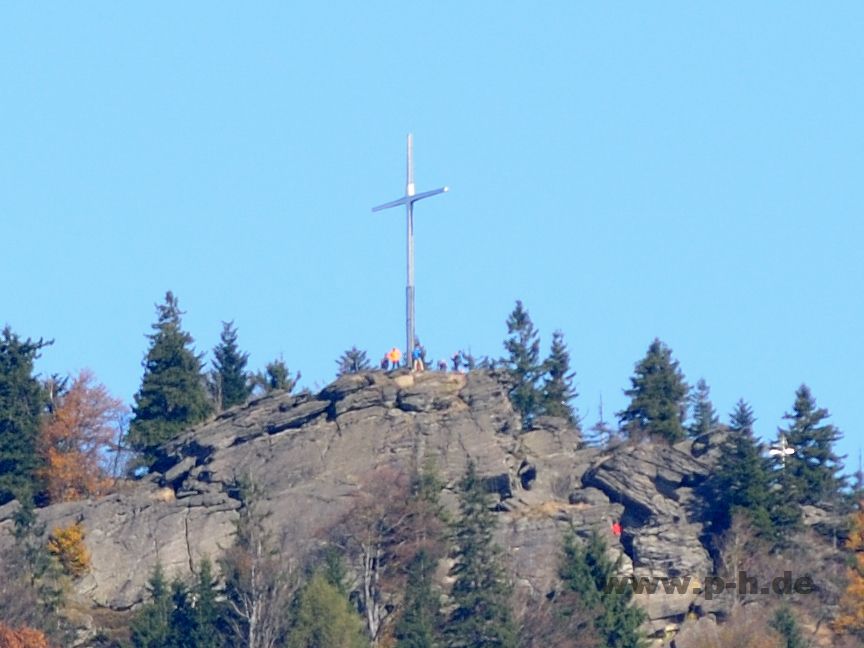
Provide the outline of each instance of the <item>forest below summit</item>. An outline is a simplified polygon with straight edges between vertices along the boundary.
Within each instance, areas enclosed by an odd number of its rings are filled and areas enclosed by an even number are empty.
[[[655,338],[629,376],[628,405],[610,420],[585,421],[574,407],[576,376],[563,332],[554,331],[548,356],[542,358],[539,334],[521,300],[507,317],[502,358],[461,355],[415,372],[410,366],[373,366],[365,351],[353,346],[336,359],[337,380],[318,394],[297,388],[300,375],[279,358],[252,372],[233,323],[225,322],[208,366],[183,325],[178,299],[169,291],[157,307],[139,389],[130,408],[111,394],[92,372],[39,377],[33,364],[53,343],[3,328],[0,349],[0,547],[4,576],[0,590],[0,646],[110,646],[159,647],[226,646],[563,647],[864,645],[864,474],[849,480],[835,448],[842,435],[806,384],[797,389],[770,445],[756,438],[754,409],[743,398],[725,418],[717,414],[705,379],[689,385],[669,346]],[[184,511],[182,571],[163,563],[159,548],[171,545],[174,537],[153,541],[157,549],[148,570],[95,604],[92,593],[105,590],[98,552],[110,529],[92,526],[93,512],[113,505],[116,529],[146,508],[162,516],[152,495],[159,494]],[[745,572],[767,583],[797,562],[811,564],[809,590],[755,596],[735,590],[712,601],[707,588],[674,604],[608,585],[617,576],[732,578]],[[272,484],[291,473],[290,487],[321,506],[274,511]],[[344,482],[332,499],[317,489],[316,470],[340,452]],[[388,427],[392,462],[380,447],[349,446],[351,425],[368,432]],[[503,537],[541,543],[552,571],[504,548]],[[200,544],[193,548],[194,518],[202,525]],[[657,550],[663,542],[681,548],[678,556]],[[202,502],[199,519],[183,498]],[[332,433],[321,452],[307,450],[325,436]],[[147,504],[127,509],[146,488]],[[329,519],[325,532],[311,518]],[[290,460],[276,458],[279,443]],[[221,460],[229,452],[249,454]]]

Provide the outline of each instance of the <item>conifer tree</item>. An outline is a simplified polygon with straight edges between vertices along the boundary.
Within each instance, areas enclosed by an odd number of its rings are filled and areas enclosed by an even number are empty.
[[[157,564],[150,577],[147,588],[150,599],[136,614],[131,623],[131,637],[133,648],[164,648],[170,645],[171,639],[171,614],[173,609],[171,588],[165,579],[161,564]]]
[[[440,608],[440,595],[434,583],[434,576],[439,560],[447,553],[446,538],[447,513],[438,497],[443,486],[437,475],[434,463],[430,460],[412,476],[410,495],[408,499],[406,531],[403,535],[402,546],[409,553],[400,562],[408,562],[403,568],[406,573],[404,589],[405,593],[401,613],[397,621],[394,634],[397,648],[431,648],[441,645],[443,620]]]
[[[402,613],[395,627],[396,648],[435,648],[438,644],[438,632],[441,625],[439,606],[439,595],[435,592],[433,581],[437,561],[426,549],[420,549],[408,565],[408,575]]]
[[[738,512],[747,517],[756,530],[764,535],[771,536],[775,530],[769,512],[773,507],[773,498],[771,492],[771,463],[762,455],[753,431],[755,420],[752,409],[743,399],[739,399],[730,417],[728,436],[722,446],[716,470],[710,475],[706,487],[709,497],[709,510],[713,532],[719,534],[727,530],[731,524],[733,513]]]
[[[570,532],[565,536],[563,558],[558,572],[565,588],[578,594],[579,603],[593,620],[594,628],[607,648],[641,648],[646,645],[640,627],[646,618],[643,611],[632,604],[633,590],[629,587],[609,587],[611,579],[617,576],[619,565],[612,562],[607,556],[605,542],[595,530],[584,545],[577,542],[574,534]],[[573,614],[580,614],[575,609]]]
[[[504,343],[505,350],[509,353],[509,357],[504,360],[513,384],[508,395],[514,407],[521,415],[524,423],[528,427],[541,408],[542,394],[538,384],[542,371],[540,360],[540,343],[539,336],[528,313],[521,301],[517,301],[514,309],[507,320],[508,337]]]
[[[220,625],[224,607],[218,600],[217,583],[213,575],[211,562],[205,557],[198,566],[198,573],[194,583],[187,591],[184,601],[185,606],[178,616],[182,623],[172,623],[172,630],[175,636],[176,648],[220,648],[225,644]]]
[[[134,417],[131,423],[128,439],[133,449],[141,453],[141,462],[149,467],[156,459],[156,449],[165,442],[174,438],[185,428],[204,419],[212,411],[202,372],[201,357],[192,349],[193,338],[181,328],[181,313],[176,297],[169,291],[166,295],[164,304],[157,305],[158,320],[152,327],[155,332],[149,335],[151,346],[143,363],[144,371],[141,387],[135,395]]]
[[[827,501],[834,501],[839,495],[845,481],[840,474],[843,468],[842,458],[835,453],[834,445],[842,436],[838,428],[824,421],[830,416],[828,410],[817,407],[816,401],[808,387],[802,384],[797,390],[792,412],[784,415],[784,419],[789,421],[788,427],[780,431],[785,437],[790,448],[794,449],[794,453],[785,459],[785,470],[800,504],[816,504]]]
[[[249,354],[240,352],[237,343],[237,331],[232,322],[222,322],[223,329],[220,335],[220,342],[213,350],[214,359],[213,363],[214,369],[213,378],[218,396],[218,403],[221,410],[229,409],[234,406],[244,404],[251,393],[252,387],[249,375],[246,369]]]
[[[355,346],[353,346],[344,352],[336,362],[339,367],[338,372],[339,376],[352,373],[358,373],[370,370],[370,364],[367,357],[367,353],[359,349]]]
[[[718,418],[710,398],[710,389],[704,379],[700,378],[690,398],[692,405],[692,422],[687,431],[691,437],[696,438],[704,436],[715,430],[719,422]]]
[[[195,624],[194,600],[189,589],[179,577],[175,577],[170,586],[171,608],[169,612],[169,622],[168,635],[166,639],[165,648],[198,648],[192,642],[192,634]]]
[[[363,634],[362,620],[351,607],[347,598],[319,572],[316,572],[309,581],[300,591],[294,607],[294,622],[289,634],[287,645],[291,648],[367,648],[368,643]]]
[[[289,368],[281,357],[267,364],[264,373],[259,372],[254,376],[253,381],[254,385],[261,388],[264,392],[268,393],[276,391],[284,391],[289,392],[293,391],[301,377],[300,371],[292,378]]]
[[[33,375],[33,363],[39,356],[39,351],[53,342],[22,340],[7,325],[0,335],[0,506],[16,498],[23,501],[37,495],[39,488],[36,477],[39,461],[37,446],[41,416],[47,405],[46,395],[39,382]]]
[[[460,516],[454,531],[455,553],[451,576],[455,578],[451,594],[454,605],[447,628],[447,645],[455,647],[468,646],[479,648],[515,648],[516,637],[509,605],[509,587],[502,567],[501,549],[493,541],[495,518],[490,508],[489,498],[478,475],[473,461],[469,461],[466,474],[460,484]]]
[[[808,644],[802,636],[796,620],[791,610],[788,605],[783,605],[778,609],[770,623],[770,627],[777,631],[780,636],[782,648],[807,648]]]
[[[65,592],[62,572],[59,562],[53,558],[48,550],[44,538],[47,524],[38,522],[32,500],[24,497],[20,502],[20,506],[13,516],[13,527],[11,531],[14,542],[11,546],[0,548],[0,564],[2,568],[2,578],[0,582],[0,615],[4,621],[16,627],[27,626],[43,631],[59,645],[66,643],[64,624],[57,613],[64,605]]]
[[[632,439],[646,434],[661,437],[672,443],[684,438],[684,428],[682,423],[686,415],[686,398],[688,390],[683,375],[678,366],[678,362],[672,359],[671,350],[656,337],[649,347],[646,356],[636,364],[631,382],[632,387],[624,393],[632,400],[627,408],[617,414],[623,428]]]
[[[544,363],[545,377],[540,408],[541,413],[551,416],[564,417],[570,424],[576,424],[578,420],[571,401],[579,395],[572,384],[576,373],[570,371],[570,356],[563,338],[563,333],[557,329],[553,334],[550,356]]]
[[[594,425],[587,430],[585,437],[586,444],[592,447],[605,448],[609,446],[615,436],[615,431],[608,423],[605,419],[603,401],[601,396],[598,408],[598,418]]]

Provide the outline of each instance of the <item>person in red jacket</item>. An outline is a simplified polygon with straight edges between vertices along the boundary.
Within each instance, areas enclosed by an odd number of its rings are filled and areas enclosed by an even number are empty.
[[[615,520],[612,524],[612,532],[616,537],[620,537],[622,532],[622,527],[619,521]]]

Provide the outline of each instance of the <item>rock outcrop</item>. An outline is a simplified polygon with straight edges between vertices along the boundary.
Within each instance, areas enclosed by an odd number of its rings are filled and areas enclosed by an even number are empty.
[[[272,394],[231,410],[181,436],[163,449],[153,473],[103,499],[54,505],[39,511],[49,530],[76,520],[84,523],[93,569],[75,585],[79,596],[95,609],[129,610],[142,601],[147,579],[158,561],[168,574],[188,575],[204,555],[215,559],[231,543],[240,504],[236,486],[239,479],[249,476],[259,488],[287,560],[300,559],[316,547],[332,525],[349,511],[366,477],[377,468],[390,466],[409,471],[432,459],[446,486],[441,496],[446,505],[455,507],[455,487],[471,458],[499,500],[498,541],[510,557],[517,587],[526,595],[541,596],[554,587],[562,532],[571,525],[582,535],[598,528],[607,535],[613,555],[622,557],[622,573],[643,576],[698,575],[711,573],[711,559],[699,540],[703,530],[693,503],[693,490],[706,476],[710,466],[687,446],[623,445],[605,452],[580,447],[580,433],[560,419],[542,418],[527,432],[507,400],[507,383],[493,372],[477,371],[468,374],[436,372],[418,374],[373,372],[343,376],[316,395]],[[699,596],[690,593],[680,596],[644,597],[642,601],[657,628],[684,614]],[[0,528],[11,526],[10,507],[0,511]],[[621,521],[624,532],[617,538],[610,529],[613,521]]]

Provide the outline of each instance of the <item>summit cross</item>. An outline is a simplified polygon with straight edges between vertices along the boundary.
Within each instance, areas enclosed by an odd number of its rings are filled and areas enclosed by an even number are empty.
[[[417,201],[449,191],[447,186],[429,191],[419,193],[415,193],[413,157],[413,136],[409,133],[407,137],[407,178],[405,195],[397,200],[380,205],[371,209],[374,212],[402,205],[406,205],[407,233],[407,275],[406,298],[406,358],[410,365],[415,342],[415,315],[414,304],[415,298],[414,273],[413,204]]]

